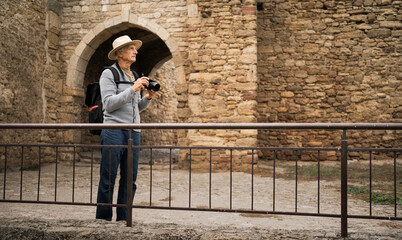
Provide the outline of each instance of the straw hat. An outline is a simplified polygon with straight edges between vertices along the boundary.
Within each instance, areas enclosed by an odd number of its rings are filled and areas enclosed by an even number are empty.
[[[137,50],[142,46],[142,42],[139,40],[133,40],[128,36],[127,35],[123,35],[123,36],[117,38],[112,42],[113,49],[109,52],[108,57],[111,60],[117,60],[117,57],[116,52],[120,49],[124,47],[129,45],[134,44]]]

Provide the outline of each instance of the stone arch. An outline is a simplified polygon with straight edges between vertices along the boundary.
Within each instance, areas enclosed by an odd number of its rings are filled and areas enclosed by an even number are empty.
[[[105,41],[115,34],[125,30],[131,27],[136,27],[153,33],[159,37],[167,46],[171,54],[175,67],[177,79],[177,82],[181,84],[185,82],[183,62],[178,46],[174,38],[161,26],[151,20],[132,14],[127,10],[123,10],[120,15],[107,20],[97,25],[86,34],[77,46],[68,63],[66,82],[66,86],[73,88],[82,88],[84,83],[85,74],[88,63],[98,47]]]
[[[175,78],[169,78],[177,84],[185,84],[185,74],[182,57],[175,39],[161,26],[150,20],[131,14],[127,9],[119,15],[98,24],[85,35],[76,47],[68,63],[66,82],[66,88],[84,90],[85,86],[90,82],[97,81],[96,74],[100,73],[100,69],[109,63],[105,53],[111,49],[111,43],[114,38],[120,34],[138,34],[143,42],[139,55],[144,55],[142,61],[138,58],[137,62],[131,66],[135,69],[142,64],[138,62],[143,62],[142,70],[145,74],[149,74],[152,70],[160,66],[161,61],[165,62],[168,61],[174,74]],[[87,122],[87,110],[81,99],[76,98],[74,103],[76,107],[81,109],[79,114],[74,118],[78,122]],[[84,142],[99,142],[98,137],[90,135],[88,132],[83,132],[78,138]],[[161,97],[156,99],[153,105],[158,106],[162,101],[161,105],[166,106],[166,97]],[[148,115],[157,114],[159,110],[152,109],[149,113],[144,112],[144,121]],[[159,49],[164,53],[153,60],[148,53],[155,55]],[[172,139],[172,133],[167,133],[164,139]],[[98,59],[94,65],[93,59]],[[144,137],[144,141],[151,141],[146,139]],[[152,49],[155,43],[157,46]],[[180,121],[176,117],[175,121]],[[149,120],[153,118],[148,116]]]

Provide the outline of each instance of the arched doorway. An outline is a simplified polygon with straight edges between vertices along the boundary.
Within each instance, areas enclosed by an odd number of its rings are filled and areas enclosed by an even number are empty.
[[[76,122],[86,123],[88,120],[87,108],[84,103],[84,99],[80,93],[85,91],[88,84],[98,80],[104,66],[110,65],[114,63],[107,59],[107,54],[112,48],[112,43],[115,38],[122,35],[128,35],[134,39],[139,39],[143,41],[143,45],[140,49],[136,64],[133,65],[133,69],[138,72],[147,75],[161,84],[161,90],[148,109],[141,113],[142,122],[179,122],[177,115],[178,101],[178,96],[185,94],[183,91],[179,92],[175,86],[187,83],[185,79],[184,63],[176,41],[165,29],[151,20],[142,18],[130,13],[128,10],[124,10],[120,15],[107,20],[98,24],[86,34],[76,47],[68,62],[66,81],[66,88],[78,93],[75,99],[74,105],[81,108],[81,113],[75,119]],[[146,130],[142,135],[142,145],[168,145],[175,144],[178,140],[174,131],[158,130]],[[87,130],[85,133],[81,132],[77,137],[84,143],[100,143],[100,137],[91,135]],[[181,104],[182,109],[187,104]],[[186,98],[181,97],[181,102]]]
[[[84,87],[93,82],[98,81],[104,66],[112,65],[114,62],[107,58],[107,54],[112,48],[112,43],[118,36],[127,35],[134,39],[140,39],[143,43],[137,56],[137,61],[132,66],[132,70],[136,71],[139,75],[144,75],[149,77],[160,83],[161,89],[153,101],[149,108],[141,113],[142,122],[177,122],[177,96],[175,92],[176,80],[177,79],[172,60],[172,55],[163,40],[153,33],[136,27],[132,27],[114,34],[101,44],[99,46],[89,60],[86,69],[83,83]],[[149,145],[153,144],[164,145],[169,145],[177,142],[177,138],[172,131],[166,131],[146,130],[152,134],[142,134],[142,144]],[[88,134],[83,136],[83,142],[99,142],[99,137]],[[82,117],[84,123],[87,119],[86,106],[83,106]]]
[[[140,39],[143,43],[137,56],[137,61],[132,65],[132,69],[139,74],[147,76],[160,83],[161,89],[149,107],[141,113],[142,122],[162,123],[169,122],[177,122],[177,96],[175,91],[176,81],[176,73],[171,54],[169,49],[164,42],[154,33],[136,27],[132,27],[114,34],[101,44],[99,46],[89,60],[85,72],[83,86],[85,87],[90,83],[98,81],[104,67],[115,63],[107,58],[107,54],[112,48],[112,43],[118,36],[127,35],[134,39]],[[176,135],[173,131],[163,130],[146,130],[146,134],[142,134],[141,141],[142,145],[171,145],[177,143],[177,139]],[[99,136],[94,136],[89,133],[82,135],[82,142],[99,143]],[[81,115],[82,122],[87,122],[88,117],[87,108],[83,103],[82,117]]]

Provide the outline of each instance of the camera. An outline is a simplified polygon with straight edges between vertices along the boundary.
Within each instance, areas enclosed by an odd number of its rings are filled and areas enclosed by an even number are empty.
[[[155,92],[160,90],[160,84],[159,84],[155,81],[151,79],[148,79],[149,85],[147,86],[146,87],[147,90],[151,90],[155,91]]]

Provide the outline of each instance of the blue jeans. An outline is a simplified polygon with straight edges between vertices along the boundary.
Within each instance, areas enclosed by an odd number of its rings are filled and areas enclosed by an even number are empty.
[[[118,167],[120,163],[120,176],[118,193],[117,204],[127,204],[127,148],[102,148],[101,151],[100,179],[98,188],[97,203],[112,203],[113,197],[113,193]],[[129,130],[113,129],[106,129],[101,131],[101,145],[127,145],[129,137]],[[110,221],[112,220],[112,207],[102,206],[98,206],[96,212],[96,219],[104,219]],[[139,155],[139,148],[133,148],[133,201],[136,190],[136,184],[135,184],[137,176]],[[117,207],[116,211],[117,217],[115,221],[126,220],[127,216],[127,209],[123,207]],[[140,133],[133,131],[132,133],[133,145],[140,146]]]

